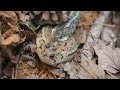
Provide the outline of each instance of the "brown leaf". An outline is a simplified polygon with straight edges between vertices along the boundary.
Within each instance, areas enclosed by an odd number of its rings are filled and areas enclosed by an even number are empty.
[[[12,23],[8,22],[7,23],[10,27],[10,28],[15,30],[19,30],[17,25],[13,25]]]
[[[28,41],[31,40],[35,39],[37,35],[33,32],[28,30],[22,30],[24,31],[20,31],[24,38],[25,36],[27,41],[28,39]]]
[[[34,11],[32,12],[36,15],[38,15],[43,12],[41,11]]]
[[[20,36],[17,34],[12,34],[11,36],[4,40],[4,37],[2,41],[1,40],[1,45],[11,45],[12,43],[16,43],[20,42]]]
[[[104,42],[100,41],[99,41],[97,45],[96,43],[93,47],[98,57],[98,63],[102,69],[103,68],[105,70],[106,70],[112,73],[117,73],[118,71],[119,69],[120,71],[120,49],[118,48],[117,47],[114,51],[111,47],[112,46],[107,46]]]
[[[82,13],[81,11],[80,20],[79,26],[85,27],[87,30],[90,26],[90,24],[91,26],[93,22],[97,16],[98,15],[96,11],[83,11]]]
[[[4,33],[3,33],[2,37],[5,38],[6,38],[17,32],[17,31],[13,29],[10,29],[8,30]]]
[[[64,64],[62,66],[64,70],[65,71],[66,71],[70,78],[71,79],[79,79],[80,77],[79,76],[80,72],[79,74],[80,70],[80,68],[81,68],[79,64],[80,63],[77,63],[73,61],[71,62],[67,62]]]
[[[44,11],[43,14],[42,19],[44,20],[48,20],[49,18],[49,11]]]
[[[77,55],[75,55],[75,58],[72,60],[74,61],[68,62],[62,65],[63,69],[68,72],[66,73],[69,74],[70,78],[73,79],[104,79],[105,77],[105,73],[103,69],[98,65],[94,63],[95,62],[89,59],[83,55],[81,55],[82,57],[81,58]],[[76,52],[76,54],[80,53],[78,52]]]
[[[11,23],[15,25],[16,25],[16,24],[18,20],[16,13],[13,11],[0,11],[0,16],[8,18],[12,20]]]
[[[88,32],[87,31],[82,29],[83,28],[77,28],[74,33],[73,35],[79,44],[81,43],[85,43],[85,42],[87,38],[87,34]]]
[[[58,19],[58,17],[55,11],[51,11],[51,15],[53,16],[51,16],[53,21],[59,20]]]
[[[62,11],[62,18],[66,20],[68,16],[68,11]]]
[[[94,62],[83,55],[81,59],[81,65],[83,69],[83,71],[81,68],[81,75],[83,78],[96,79],[104,79],[105,77],[105,73],[103,69],[98,65],[94,63]]]
[[[13,11],[0,11],[0,16],[2,16],[10,18],[16,18],[16,13]]]
[[[17,11],[19,17],[22,22],[27,22],[25,21],[29,20],[29,15],[25,15],[25,13],[20,12],[22,11]]]
[[[60,69],[50,69],[49,71],[53,74],[59,76],[60,74]]]

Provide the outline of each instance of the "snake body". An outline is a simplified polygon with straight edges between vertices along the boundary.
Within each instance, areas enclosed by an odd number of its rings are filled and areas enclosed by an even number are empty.
[[[73,33],[76,28],[76,27],[79,23],[80,15],[80,11],[70,11],[70,13],[65,23],[58,25],[55,27],[54,32],[55,39],[60,40],[65,40],[65,38],[68,39]]]

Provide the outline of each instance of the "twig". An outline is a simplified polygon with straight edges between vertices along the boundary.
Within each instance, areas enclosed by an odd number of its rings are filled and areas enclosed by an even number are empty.
[[[85,69],[85,71],[86,71],[95,79],[96,76],[92,74],[85,68],[80,64],[81,67]]]
[[[114,25],[106,24],[102,24],[105,26],[109,26],[114,28],[116,26]]]
[[[12,79],[15,79],[15,68],[13,66],[12,71]]]
[[[15,58],[15,57],[10,48],[6,46],[4,46],[2,47],[5,52],[8,56],[10,58],[11,62],[14,62]]]
[[[14,79],[17,79],[17,75],[18,65],[21,55],[21,53],[16,56],[16,61],[15,59],[16,63],[16,67],[14,69]]]
[[[114,75],[107,71],[105,72],[112,77],[114,79],[118,79],[118,78],[114,76]]]
[[[115,25],[105,24],[104,24],[100,23],[101,25],[113,27],[114,29]],[[88,26],[95,25],[95,23],[90,23],[92,24],[87,24],[84,26]],[[81,25],[77,25],[77,27],[81,27]]]

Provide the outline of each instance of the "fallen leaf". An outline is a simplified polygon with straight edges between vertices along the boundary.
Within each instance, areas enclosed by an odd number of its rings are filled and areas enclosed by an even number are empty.
[[[30,17],[28,16],[30,15],[26,15],[22,14],[20,16],[20,20],[24,22],[28,21]]]
[[[87,31],[82,29],[83,28],[78,28],[74,31],[73,35],[79,44],[81,43],[85,43],[85,42],[87,38],[87,34],[88,32]]]
[[[116,46],[117,35],[115,34],[113,30],[115,28],[113,28],[109,26],[105,26],[101,34],[101,39],[105,41],[106,42],[111,45],[112,48],[115,48]]]
[[[64,63],[66,64],[62,64],[62,68],[63,66],[64,71],[66,71],[70,78],[71,79],[80,79],[79,74],[80,68],[81,68],[79,64],[80,63],[77,63],[73,61],[69,62]]]
[[[56,12],[51,12],[52,21],[53,20],[55,21],[58,20],[58,16],[57,16]]]
[[[29,30],[22,30],[24,31],[20,31],[24,38],[25,36],[26,38],[27,41],[35,39],[37,35],[33,32]]]
[[[105,77],[105,73],[103,69],[98,65],[94,63],[95,62],[91,60],[86,57],[87,56],[82,55],[81,61],[81,65],[83,69],[81,72],[81,76],[85,78],[96,79],[104,79]]]
[[[17,34],[12,34],[11,36],[6,39],[3,38],[2,42],[1,40],[1,45],[6,45],[4,46],[8,45],[12,45],[11,44],[20,42],[20,36]]]
[[[42,11],[34,11],[32,12],[36,15],[39,15]]]
[[[62,11],[62,17],[65,22],[68,16],[68,11]]]
[[[5,38],[6,38],[17,32],[17,30],[11,29],[8,30],[4,33],[3,33],[2,37]]]
[[[95,51],[96,55],[97,53],[98,59],[98,65],[103,69],[112,73],[117,73],[120,69],[120,49],[118,48],[117,47],[114,51],[110,45],[107,46],[105,43],[106,42],[100,41],[98,43],[93,45],[93,47]]]
[[[81,58],[77,55],[75,55],[75,57],[71,62],[67,62],[63,64],[62,65],[62,66],[64,70],[65,71],[66,71],[70,78],[71,79],[104,79],[105,77],[105,73],[103,69],[98,65],[94,63],[95,62],[91,60],[86,57],[85,57],[82,53]],[[78,52],[77,53],[78,55]]]
[[[60,69],[50,69],[49,71],[53,74],[59,76],[60,74]]]
[[[44,11],[42,17],[43,20],[48,20],[49,18],[49,11]]]
[[[0,11],[0,16],[11,19],[12,21],[10,22],[14,25],[16,25],[18,20],[16,13],[13,11]]]
[[[80,13],[80,22],[78,26],[81,26],[85,28],[86,30],[89,29],[90,25],[92,25],[93,22],[96,18],[98,14],[96,11],[84,11]]]
[[[100,40],[101,32],[103,31],[103,27],[107,20],[110,15],[110,11],[101,11],[97,18],[94,22],[94,23],[91,27],[87,40],[87,42],[93,42],[98,40],[99,38]]]

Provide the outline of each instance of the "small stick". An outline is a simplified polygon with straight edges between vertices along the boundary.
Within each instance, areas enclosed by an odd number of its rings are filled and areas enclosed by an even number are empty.
[[[12,71],[12,79],[15,79],[15,68],[13,66]]]
[[[115,25],[105,24],[104,24],[100,23],[101,25],[113,27],[114,29]],[[93,24],[86,24],[85,26],[95,25],[95,23],[91,23]],[[79,27],[81,27],[81,25],[76,26]]]
[[[114,75],[107,71],[105,72],[112,77],[114,79],[118,79],[118,78],[114,76]]]

